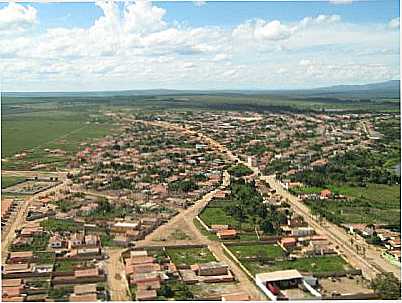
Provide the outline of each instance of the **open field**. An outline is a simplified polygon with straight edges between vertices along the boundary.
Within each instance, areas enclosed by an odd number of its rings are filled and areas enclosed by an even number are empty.
[[[1,178],[1,188],[3,189],[12,186],[21,182],[25,181],[26,178],[17,176],[6,176],[2,175]]]
[[[369,184],[365,187],[337,186],[329,186],[328,188],[332,191],[351,198],[351,201],[334,201],[330,200],[324,201],[314,201],[308,202],[308,205],[319,212],[327,212],[331,213],[335,216],[343,223],[381,223],[400,225],[400,185]],[[307,188],[306,192],[310,193],[319,192],[322,188]]]
[[[246,245],[232,245],[228,246],[229,250],[238,258],[255,257],[275,258],[284,256],[284,251],[279,245],[275,244],[248,244]]]
[[[249,271],[253,274],[265,272],[271,272],[281,270],[292,269],[296,269],[302,272],[322,273],[327,272],[331,272],[342,271],[347,270],[352,268],[339,256],[323,256],[321,257],[314,257],[297,259],[292,261],[276,261],[271,264],[261,264],[256,261],[243,261],[243,263]]]
[[[166,252],[174,263],[177,265],[182,264],[189,265],[202,263],[206,263],[217,260],[215,258],[207,247],[203,247],[201,248],[166,248]]]
[[[110,121],[104,121],[102,117],[90,112],[69,111],[64,109],[59,110],[45,111],[41,112],[35,111],[18,114],[2,115],[2,159],[7,158],[2,164],[4,169],[12,170],[31,169],[33,165],[42,164],[46,164],[54,169],[56,167],[63,168],[66,164],[69,156],[81,149],[87,143],[97,138],[101,138],[113,131],[114,127]],[[55,150],[60,150],[60,152],[52,153],[44,149]],[[22,152],[26,153],[18,158],[13,156]]]

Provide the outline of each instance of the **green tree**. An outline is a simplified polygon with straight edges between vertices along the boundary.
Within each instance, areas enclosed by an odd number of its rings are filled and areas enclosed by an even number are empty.
[[[381,299],[386,300],[396,300],[401,298],[401,284],[399,280],[392,274],[394,273],[381,273],[376,276],[373,280],[371,284],[373,289],[375,293],[379,295]]]

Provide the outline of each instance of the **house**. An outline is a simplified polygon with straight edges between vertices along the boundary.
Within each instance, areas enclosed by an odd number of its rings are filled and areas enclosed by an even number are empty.
[[[300,227],[292,229],[291,234],[292,236],[299,237],[303,237],[312,235],[316,232],[315,231],[313,228],[309,227]]]
[[[237,234],[237,231],[234,229],[228,229],[224,230],[221,230],[217,232],[217,235],[219,239],[224,240],[228,239],[232,239],[236,238]]]
[[[74,275],[76,278],[80,278],[95,277],[99,276],[99,269],[97,268],[89,268],[91,269],[86,269],[76,270],[74,271]]]
[[[32,267],[27,263],[19,263],[17,264],[5,264],[3,268],[3,274],[7,275],[8,274],[18,274],[31,273],[32,271]]]
[[[250,301],[250,296],[247,294],[243,292],[239,293],[229,294],[222,295],[222,301]]]
[[[223,262],[218,262],[214,261],[208,263],[198,264],[198,266],[194,268],[196,273],[201,276],[209,276],[226,275],[228,272],[228,265],[227,265]]]
[[[84,240],[85,241],[85,245],[90,246],[97,246],[99,242],[99,237],[98,235],[90,234],[89,235],[85,235]]]
[[[95,302],[97,301],[97,297],[96,293],[91,293],[93,294],[85,294],[81,295],[73,294],[70,295],[69,300],[71,302]]]
[[[96,284],[81,284],[79,285],[74,285],[74,294],[77,295],[84,295],[89,294],[96,293],[97,289]]]
[[[161,286],[160,281],[151,281],[149,282],[141,282],[136,284],[137,288],[137,290],[156,290],[160,289]]]
[[[132,269],[134,274],[141,273],[147,273],[156,272],[161,270],[161,266],[158,264],[155,263],[151,264],[142,264],[132,265],[133,267]]]
[[[211,226],[211,230],[216,233],[217,232],[222,230],[226,230],[230,228],[228,227],[230,226],[226,225],[212,224]]]
[[[64,245],[64,241],[62,237],[60,235],[56,234],[49,239],[49,246],[54,249],[62,248]]]
[[[152,272],[154,273],[143,273],[133,274],[130,279],[130,284],[134,284],[148,282],[152,282],[159,281],[160,283],[160,278],[159,274]]]
[[[141,289],[136,291],[136,300],[140,301],[149,300],[153,300],[157,298],[157,294],[156,290],[152,289],[148,290],[143,290]]]
[[[284,249],[289,250],[294,249],[292,248],[296,247],[297,241],[295,238],[291,237],[283,237],[285,238],[281,238],[279,242],[280,246],[282,246]]]
[[[321,191],[320,194],[320,198],[323,199],[328,199],[332,196],[332,192],[329,189],[325,189]]]
[[[23,251],[19,252],[10,252],[9,255],[8,262],[11,263],[23,263],[30,262],[33,258],[33,252],[31,251]]]

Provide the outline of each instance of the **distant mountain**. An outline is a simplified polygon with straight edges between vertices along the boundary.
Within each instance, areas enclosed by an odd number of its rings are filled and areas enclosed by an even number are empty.
[[[74,92],[5,92],[2,96],[17,97],[103,97],[126,96],[162,96],[193,95],[266,95],[308,98],[306,97],[321,98],[325,97],[355,99],[386,98],[399,98],[400,94],[400,80],[392,80],[384,82],[359,85],[340,85],[310,89],[288,90],[185,90],[163,89],[133,90],[111,91]]]

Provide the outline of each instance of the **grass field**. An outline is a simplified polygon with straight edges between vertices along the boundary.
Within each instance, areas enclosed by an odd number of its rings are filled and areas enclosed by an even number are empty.
[[[213,225],[214,224],[225,224],[233,226],[237,226],[237,221],[232,217],[227,214],[223,208],[217,207],[206,207],[202,212],[199,217],[209,226]]]
[[[19,183],[25,181],[26,178],[22,177],[14,176],[3,176],[2,174],[1,179],[1,188],[3,189]]]
[[[283,249],[279,245],[273,244],[248,244],[246,245],[234,245],[228,246],[229,250],[237,257],[240,258],[251,257],[262,256],[266,258],[273,258],[282,257],[284,253]]]
[[[108,134],[113,131],[114,127],[111,122],[88,112],[70,111],[61,109],[57,111],[56,110],[43,112],[29,112],[18,114],[6,115],[2,117],[2,158],[8,158],[3,164],[3,169],[14,170],[19,170],[30,169],[33,165],[40,164],[48,164],[52,170],[65,167],[71,155],[83,148],[83,145]],[[53,155],[45,151],[46,147],[48,149],[60,149],[68,153],[65,155]],[[12,156],[23,151],[28,154],[22,159],[15,159]]]
[[[203,247],[201,248],[166,248],[166,252],[171,259],[173,263],[177,265],[181,264],[190,265],[195,264],[206,263],[217,260],[215,258],[207,247]]]
[[[269,265],[262,265],[255,261],[243,261],[243,263],[246,267],[252,274],[277,271],[281,270],[294,269],[298,270],[302,272],[309,272],[318,273],[329,272],[342,271],[352,269],[350,265],[345,262],[340,256],[323,256],[321,257],[315,257],[298,259],[293,261],[279,261]]]
[[[347,202],[341,201],[320,201],[307,203],[313,208],[317,208],[330,213],[338,218],[343,223],[373,223],[400,224],[400,185],[367,184],[367,187],[335,186],[327,187],[333,191],[353,199]],[[313,192],[319,192],[322,188],[307,188]]]

